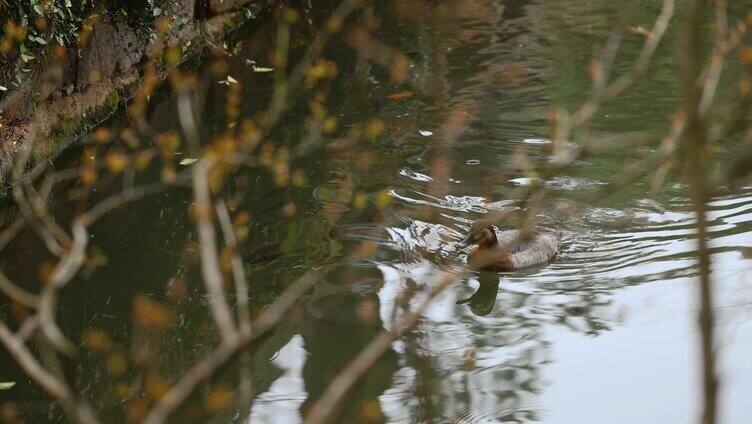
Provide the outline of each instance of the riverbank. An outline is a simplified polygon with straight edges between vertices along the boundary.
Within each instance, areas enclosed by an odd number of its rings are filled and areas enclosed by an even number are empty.
[[[141,88],[148,97],[148,88],[165,79],[176,65],[204,51],[207,46],[222,44],[222,40],[242,25],[261,16],[268,8],[270,2],[249,0],[219,1],[182,0],[165,5],[153,19],[137,23],[128,22],[125,13],[108,13],[104,10],[95,11],[83,22],[74,42],[69,45],[46,41],[32,53],[27,51],[24,43],[34,29],[6,26],[3,39],[11,44],[14,40],[24,53],[7,53],[6,58],[16,58],[3,64],[2,75],[27,74],[13,81],[1,81],[0,102],[0,179],[4,188],[12,184],[11,166],[20,152],[31,147],[30,162],[25,165],[24,175],[35,165],[40,165],[64,149],[75,136],[94,126],[120,107],[123,99],[130,98]]]

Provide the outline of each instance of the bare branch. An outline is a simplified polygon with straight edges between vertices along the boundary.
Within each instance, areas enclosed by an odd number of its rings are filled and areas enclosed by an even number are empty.
[[[612,98],[618,95],[628,88],[637,80],[641,77],[651,60],[660,42],[663,38],[674,13],[675,5],[674,0],[664,0],[662,9],[651,30],[644,44],[632,69],[629,73],[623,75],[609,85],[605,90],[603,94],[606,99]]]
[[[698,83],[701,76],[701,67],[700,62],[703,57],[701,47],[701,36],[708,7],[708,0],[692,0],[686,7],[686,19],[683,31],[683,42],[680,49],[680,69],[687,120],[687,128],[683,142],[683,146],[687,160],[686,169],[690,183],[691,197],[697,222],[697,249],[696,253],[700,278],[698,290],[700,296],[701,308],[699,316],[701,333],[701,348],[703,364],[704,411],[701,421],[705,424],[714,424],[717,419],[717,381],[714,333],[713,290],[710,272],[711,262],[710,251],[708,247],[707,230],[706,203],[708,199],[706,150],[707,140],[706,124],[701,109],[703,94]]]
[[[239,253],[234,229],[224,200],[219,199],[216,203],[216,207],[217,213],[227,248],[230,249],[232,255],[231,262],[236,294],[237,313],[239,318],[241,332],[247,332],[250,328],[250,314],[248,308],[248,302],[249,296],[246,278],[242,260]]]
[[[224,200],[221,199],[216,202],[215,206],[224,237],[226,248],[230,250],[231,256],[231,262],[236,298],[236,305],[239,322],[239,331],[242,333],[250,333],[251,321],[248,300],[249,302],[249,296],[246,278],[242,259],[239,252],[234,228]],[[250,353],[244,352],[241,358],[240,379],[240,391],[244,402],[249,402],[252,397],[253,390],[249,370],[247,366],[250,361]]]
[[[159,400],[142,423],[146,424],[160,424],[165,422],[176,409],[181,406],[197,388],[213,375],[242,349],[274,327],[285,317],[287,312],[294,304],[302,296],[325,274],[326,268],[317,268],[307,273],[292,285],[253,322],[247,332],[240,333],[238,337],[222,341],[218,347],[204,359],[187,371]]]
[[[328,386],[323,394],[311,408],[304,421],[305,424],[321,424],[333,421],[335,410],[347,393],[367,371],[387,350],[395,339],[416,325],[428,307],[438,295],[458,280],[461,276],[450,274],[446,274],[441,281],[428,292],[426,297],[413,312],[407,313],[390,331],[385,330],[378,334],[337,376]]]
[[[195,216],[199,239],[201,253],[200,257],[201,269],[211,311],[224,343],[229,343],[237,338],[237,331],[227,301],[224,291],[224,283],[218,259],[215,230],[210,218],[212,212],[209,188],[208,173],[213,161],[209,158],[202,158],[193,166],[193,188],[195,200]]]
[[[36,307],[39,300],[37,296],[24,290],[16,285],[0,270],[0,290],[10,298],[27,306],[32,307]]]
[[[33,355],[24,344],[22,339],[13,334],[3,322],[0,322],[0,340],[7,350],[26,373],[62,405],[68,415],[76,421],[85,424],[98,422],[89,405],[75,396],[70,387],[58,379],[48,371],[35,359]]]
[[[319,32],[310,44],[304,56],[293,69],[288,78],[284,81],[276,85],[274,90],[273,99],[262,120],[262,128],[269,129],[275,125],[292,102],[289,97],[304,79],[306,74],[310,69],[313,64],[314,59],[319,56],[321,52],[326,45],[336,29],[347,17],[359,7],[360,1],[356,0],[344,0],[340,4],[330,15],[328,25],[330,26]]]
[[[0,251],[2,251],[18,234],[27,224],[25,220],[21,217],[17,217],[13,222],[0,233]]]
[[[57,296],[58,290],[65,286],[76,274],[83,264],[86,257],[85,253],[88,242],[88,233],[79,220],[73,223],[73,233],[74,237],[70,251],[62,257],[53,270],[40,295],[40,300],[38,305],[40,322],[42,331],[49,341],[61,352],[72,357],[76,352],[75,346],[66,338],[56,323],[55,318],[57,303]]]

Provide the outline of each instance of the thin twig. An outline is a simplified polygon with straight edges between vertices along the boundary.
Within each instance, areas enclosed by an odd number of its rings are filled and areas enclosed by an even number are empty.
[[[702,90],[698,83],[701,76],[700,60],[703,56],[701,48],[703,28],[709,0],[691,0],[686,7],[686,19],[683,31],[683,42],[680,48],[680,64],[684,101],[687,118],[687,128],[683,142],[683,146],[687,159],[686,170],[690,183],[690,193],[696,218],[697,249],[696,253],[700,278],[698,290],[700,297],[701,307],[699,318],[701,337],[704,407],[701,422],[705,424],[715,424],[718,415],[717,400],[717,381],[714,336],[713,290],[710,272],[711,260],[707,237],[707,201],[708,191],[706,178],[708,167],[706,161],[707,132],[701,109],[703,95]]]
[[[84,401],[76,397],[67,384],[61,381],[43,367],[35,358],[31,351],[27,348],[22,339],[13,334],[5,324],[0,321],[0,340],[8,352],[27,374],[46,391],[61,404],[68,414],[78,422],[83,424],[96,423],[98,422],[89,405]]]
[[[194,365],[162,396],[143,421],[144,424],[160,424],[165,422],[188,398],[198,387],[217,372],[239,352],[255,340],[277,325],[280,321],[286,317],[287,311],[325,274],[326,268],[317,268],[308,272],[285,291],[250,325],[248,331],[240,333],[238,337],[221,342],[205,359]]]
[[[335,421],[335,410],[349,391],[357,382],[389,348],[394,340],[402,334],[415,326],[436,297],[459,279],[459,275],[446,274],[441,281],[430,290],[426,297],[413,312],[408,313],[390,330],[385,330],[379,333],[332,381],[318,400],[312,406],[304,420],[304,424],[320,424]]]
[[[224,200],[220,199],[215,203],[215,207],[223,233],[226,248],[230,250],[231,256],[231,263],[233,278],[235,284],[236,304],[237,312],[239,320],[239,331],[242,333],[250,333],[251,321],[248,300],[249,302],[249,296],[246,278],[242,259],[239,252],[237,240],[231,219]],[[249,403],[252,397],[253,390],[250,373],[248,366],[250,362],[250,353],[244,351],[241,357],[240,380],[240,390],[242,397],[242,402]]]
[[[193,189],[195,200],[195,218],[199,237],[201,270],[213,318],[218,328],[224,343],[228,343],[237,338],[237,331],[227,301],[224,290],[224,281],[219,263],[215,230],[210,217],[212,213],[208,173],[213,161],[206,157],[199,160],[193,167]]]
[[[14,284],[0,269],[0,290],[10,298],[26,306],[33,307],[37,307],[39,300],[38,296],[28,292]]]
[[[246,278],[242,260],[238,250],[237,238],[224,200],[220,199],[215,204],[216,209],[226,246],[231,251],[231,262],[233,277],[235,285],[237,312],[239,319],[241,332],[248,332],[250,325],[250,313],[248,307],[249,296]]]

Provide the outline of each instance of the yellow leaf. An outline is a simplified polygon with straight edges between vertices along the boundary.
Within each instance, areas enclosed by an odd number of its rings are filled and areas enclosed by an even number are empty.
[[[88,349],[94,351],[103,351],[108,349],[111,345],[112,341],[109,335],[105,332],[101,330],[95,329],[88,329],[83,332],[82,339],[82,344]]]
[[[107,168],[113,173],[119,173],[123,171],[127,165],[127,159],[122,153],[118,152],[113,152],[108,155],[106,160]]]
[[[234,392],[228,387],[223,385],[216,387],[207,394],[204,399],[204,405],[207,410],[211,412],[218,412],[227,409],[232,405],[234,398]]]

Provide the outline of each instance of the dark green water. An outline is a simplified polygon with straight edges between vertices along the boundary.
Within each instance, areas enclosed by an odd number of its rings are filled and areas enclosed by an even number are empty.
[[[524,147],[534,159],[548,156],[548,113],[552,104],[571,109],[588,97],[590,85],[585,69],[594,47],[607,39],[612,24],[624,20],[648,27],[660,9],[654,1],[639,1],[627,7],[607,1],[463,1],[399,2],[378,9],[384,16],[380,39],[410,57],[409,85],[394,85],[379,67],[360,68],[348,47],[336,43],[326,54],[340,69],[329,96],[329,111],[340,121],[340,136],[359,122],[382,120],[385,133],[348,151],[317,150],[290,166],[305,174],[306,184],[278,188],[268,171],[243,170],[228,183],[240,209],[250,212],[249,238],[242,246],[252,304],[258,310],[312,266],[329,263],[335,266],[282,325],[250,349],[255,398],[249,407],[220,414],[215,421],[295,423],[331,380],[378,331],[391,325],[396,301],[405,292],[432,286],[465,257],[454,245],[471,220],[516,206],[509,198],[512,189],[529,183],[523,173],[506,182],[501,176],[514,151]],[[661,190],[649,196],[651,180],[642,180],[592,206],[583,200],[619,175],[624,165],[657,148],[678,100],[675,61],[676,40],[670,30],[644,80],[599,112],[589,134],[600,142],[626,147],[585,157],[569,171],[550,182],[553,200],[540,215],[540,227],[564,232],[563,252],[550,265],[509,274],[476,274],[454,285],[433,304],[417,328],[398,341],[354,390],[343,411],[343,422],[541,422],[572,423],[696,422],[701,400],[691,215],[682,183],[671,175]],[[217,342],[195,263],[187,259],[197,238],[187,213],[191,190],[176,189],[129,206],[100,220],[90,241],[108,257],[108,264],[75,281],[64,295],[60,322],[73,339],[85,327],[105,328],[129,355],[143,354],[169,377],[177,375]],[[752,188],[746,188],[711,201],[710,232],[718,299],[722,419],[726,423],[748,423],[748,397],[752,390],[751,264],[741,253],[752,241]],[[177,324],[156,340],[145,338],[131,325],[132,298],[141,293],[163,299],[167,284],[176,277],[187,281],[187,295],[167,302],[177,311]],[[259,58],[258,37],[248,36],[239,54],[229,59],[228,73],[243,84],[241,112],[249,115],[264,108],[272,86],[272,75],[252,72],[244,61]],[[89,353],[77,367],[78,382],[103,416],[121,420],[123,410],[101,354]],[[200,117],[203,138],[210,139],[224,125],[225,86],[202,69],[197,89],[205,96]],[[20,281],[35,281],[41,248],[31,235],[6,248],[3,271]],[[16,370],[3,370],[0,379],[22,382],[6,395],[27,406],[41,421],[58,418],[59,411],[46,417],[43,395]],[[296,145],[305,136],[306,98],[270,137],[280,144]],[[174,102],[168,95],[149,112],[155,128],[178,130]],[[642,43],[640,35],[627,34],[613,71],[626,71]],[[200,393],[184,412],[183,421],[204,422]],[[214,383],[236,387],[241,365],[235,362]],[[449,116],[461,116],[465,127],[450,134],[444,124]],[[347,259],[367,241],[374,246],[361,261]],[[444,194],[436,195],[436,173],[449,172]],[[62,221],[72,213],[67,198],[55,201]],[[435,167],[437,157],[449,157],[448,170]],[[408,90],[414,96],[392,100],[388,96]],[[572,204],[581,210],[575,217],[563,212]],[[281,211],[290,203],[296,206],[292,216]],[[358,85],[357,72],[365,72],[365,83]]]

